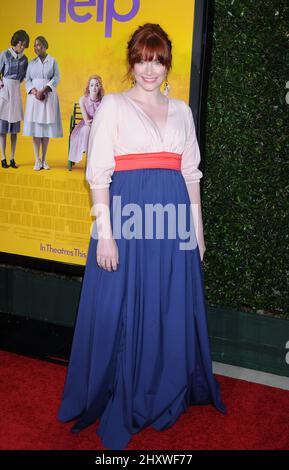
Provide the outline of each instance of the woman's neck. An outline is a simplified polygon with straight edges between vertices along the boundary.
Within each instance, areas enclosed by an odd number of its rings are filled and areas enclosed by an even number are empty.
[[[92,101],[97,101],[98,99],[98,94],[96,93],[90,93],[89,96]]]
[[[43,62],[47,56],[47,54],[43,54],[45,55],[39,55],[40,60]]]
[[[162,93],[159,88],[156,89],[152,91],[148,91],[136,85],[135,87],[128,91],[128,94],[134,99],[152,106],[156,106],[160,104],[162,102],[167,101],[167,99]]]

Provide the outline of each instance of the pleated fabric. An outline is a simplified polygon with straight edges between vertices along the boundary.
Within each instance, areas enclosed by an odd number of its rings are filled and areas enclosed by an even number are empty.
[[[104,446],[110,449],[124,449],[133,435],[149,425],[160,431],[169,428],[190,405],[211,404],[225,414],[225,407],[221,400],[219,386],[212,372],[212,363],[207,324],[202,265],[194,231],[190,235],[192,249],[180,250],[180,243],[185,241],[180,234],[189,229],[192,220],[189,196],[184,179],[180,171],[169,169],[157,169],[147,168],[115,172],[110,187],[110,207],[112,228],[116,227],[117,219],[121,215],[123,233],[116,241],[119,251],[119,266],[117,271],[108,272],[99,267],[96,262],[97,240],[93,232],[90,242],[69,365],[58,418],[63,422],[76,420],[71,430],[77,432],[94,423]],[[145,238],[146,220],[144,215],[146,204],[159,204],[175,209],[176,219],[176,237],[172,237],[169,228],[169,217],[164,215],[164,236],[159,238],[155,230],[152,238]],[[133,212],[141,209],[142,215],[133,227],[128,224]],[[127,237],[135,229],[139,237]],[[179,204],[185,209],[181,216],[178,210]]]

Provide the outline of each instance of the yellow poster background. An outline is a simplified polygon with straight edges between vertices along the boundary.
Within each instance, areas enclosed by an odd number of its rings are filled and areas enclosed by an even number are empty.
[[[35,57],[33,47],[34,39],[39,35],[45,36],[49,44],[48,53],[55,58],[59,66],[61,79],[57,88],[60,104],[64,137],[50,139],[47,157],[51,170],[33,171],[34,159],[32,137],[22,137],[23,123],[18,138],[15,159],[19,168],[0,169],[0,251],[79,265],[85,265],[92,220],[90,213],[90,199],[89,188],[85,180],[84,173],[86,158],[69,172],[67,167],[70,118],[74,104],[83,94],[88,76],[96,73],[102,77],[105,93],[124,91],[130,87],[130,83],[123,80],[126,70],[126,44],[131,34],[138,26],[147,22],[158,23],[167,31],[173,43],[173,68],[169,76],[169,82],[171,87],[170,96],[188,101],[189,96],[194,14],[194,0],[183,0],[179,2],[164,0],[140,0],[140,7],[135,17],[125,22],[113,20],[111,37],[106,37],[106,18],[107,0],[97,1],[78,1],[82,6],[75,7],[75,12],[81,16],[88,13],[92,16],[88,21],[80,23],[73,21],[67,11],[66,22],[59,22],[59,11],[61,0],[43,0],[42,23],[36,23],[36,0],[13,0],[13,2],[1,1],[0,6],[1,29],[0,44],[0,52],[10,47],[10,41],[13,33],[19,29],[25,29],[30,37],[30,46],[24,51],[29,60]],[[133,0],[114,0],[114,8],[120,14],[125,14],[131,11]],[[101,2],[104,6],[104,21],[96,21],[97,10]],[[24,83],[21,84],[24,108],[26,96]],[[7,139],[7,160],[10,156],[10,139]],[[71,0],[66,0],[67,5],[75,3]]]

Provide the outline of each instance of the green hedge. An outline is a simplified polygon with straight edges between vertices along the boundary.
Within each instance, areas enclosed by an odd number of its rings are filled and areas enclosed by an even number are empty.
[[[261,0],[227,1],[215,1],[213,45],[209,83],[206,136],[205,176],[202,197],[206,251],[204,259],[204,268],[207,301],[212,305],[234,306],[242,309],[257,310],[287,316],[289,311],[289,223],[288,219],[289,193],[289,104],[285,103],[286,83],[289,79],[289,5],[287,1]]]

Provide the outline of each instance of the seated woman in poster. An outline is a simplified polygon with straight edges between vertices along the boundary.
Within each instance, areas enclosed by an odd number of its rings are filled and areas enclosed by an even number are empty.
[[[56,60],[47,53],[48,45],[48,41],[42,36],[35,38],[34,50],[38,57],[29,62],[25,79],[26,85],[27,97],[24,121],[24,129],[23,136],[33,136],[33,142],[35,158],[34,170],[51,169],[46,161],[46,156],[50,137],[63,137],[62,126],[59,103],[56,87],[60,79],[59,70]],[[40,149],[42,145],[42,155],[40,159]]]
[[[104,95],[104,91],[101,77],[97,75],[93,75],[89,77],[86,87],[84,95],[79,99],[79,103],[83,118],[72,131],[70,138],[69,161],[69,169],[72,170],[72,165],[81,161],[84,153],[87,153],[90,130],[94,114],[101,102],[102,98]]]
[[[17,141],[17,135],[20,131],[20,122],[23,118],[23,113],[20,86],[20,84],[24,79],[28,64],[28,60],[24,53],[24,49],[29,47],[29,35],[23,30],[19,30],[13,34],[11,41],[11,47],[0,54],[0,131],[1,161],[2,168],[18,168],[14,158]],[[10,134],[11,142],[11,148],[10,165],[7,164],[6,155],[6,146],[7,134]]]

